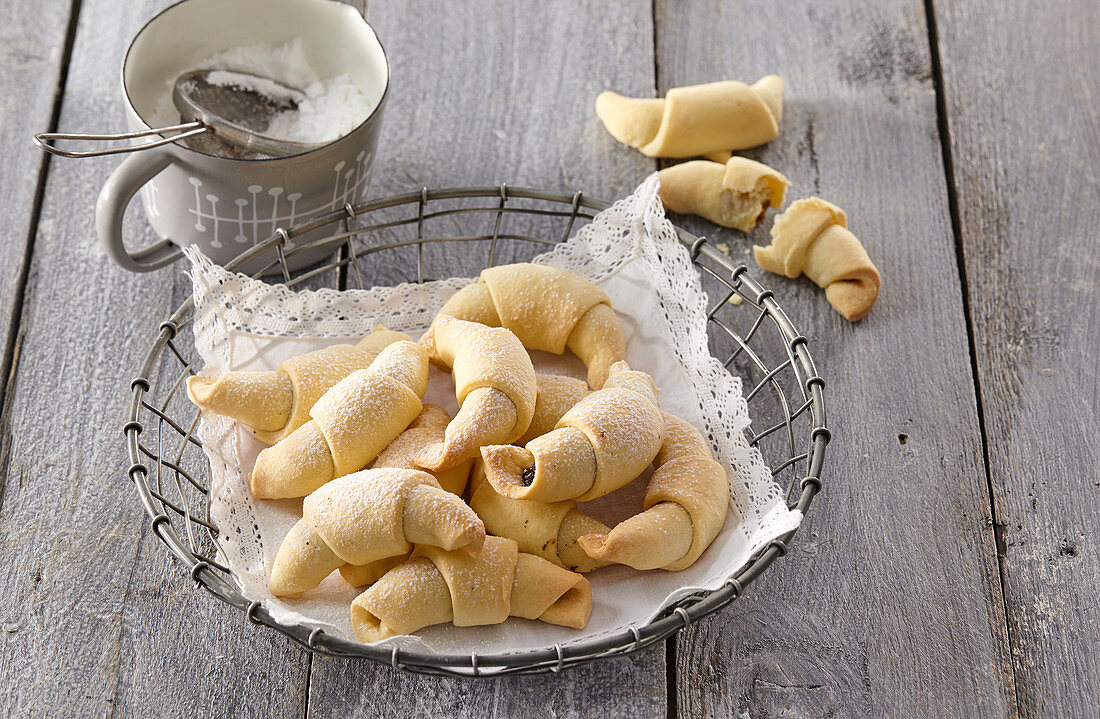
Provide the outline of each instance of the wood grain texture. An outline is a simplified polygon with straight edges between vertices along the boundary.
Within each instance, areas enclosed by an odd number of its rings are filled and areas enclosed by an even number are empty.
[[[841,205],[883,275],[883,291],[869,317],[854,325],[839,317],[812,282],[764,274],[744,252],[752,243],[765,244],[771,219],[749,237],[693,220],[690,225],[728,246],[776,295],[803,332],[826,380],[830,426],[834,432],[825,467],[824,487],[788,556],[780,561],[732,608],[681,635],[677,665],[677,708],[680,716],[818,717],[944,716],[985,717],[1012,714],[1013,693],[980,436],[939,140],[923,5],[918,2],[833,2],[752,3],[658,2],[659,89],[731,77],[751,82],[774,71],[788,83],[779,139],[749,154],[782,170],[794,183],[788,201],[815,194]]]
[[[371,196],[411,192],[422,186],[523,185],[570,191],[582,189],[598,197],[615,198],[629,193],[654,167],[652,162],[634,153],[622,152],[594,119],[593,102],[600,89],[624,84],[629,92],[653,91],[651,9],[646,2],[591,3],[530,1],[516,3],[374,0],[368,5],[368,17],[387,49],[392,68],[392,83]],[[311,672],[308,717],[517,717],[529,712],[541,716],[594,717],[663,717],[667,714],[663,650],[658,648],[628,658],[588,665],[558,675],[477,681],[415,676],[375,665],[314,658]],[[430,276],[477,275],[486,257],[467,246],[435,246],[426,269]],[[396,277],[409,277],[411,257],[393,255],[374,258],[363,267],[366,282],[392,283]],[[502,261],[529,256],[529,248],[502,246]],[[512,218],[504,232],[524,229]],[[486,230],[491,232],[492,216],[485,217]],[[441,221],[439,232],[455,229]]]
[[[958,211],[996,515],[1003,532],[1001,564],[1020,713],[1024,717],[1095,717],[1100,715],[1100,548],[1096,531],[1100,523],[1100,455],[1095,438],[1100,434],[1100,250],[1100,190],[1095,169],[1100,163],[1100,89],[1095,72],[1100,65],[1100,17],[1089,3],[1007,3],[943,1],[936,8]]]
[[[662,718],[667,716],[662,648],[657,648],[552,674],[483,680],[424,677],[373,665],[314,657],[308,716],[326,719],[407,717],[411,719],[442,717],[470,718],[574,717],[592,719],[615,717]]]
[[[2,0],[0,8],[0,98],[0,155],[3,159],[3,170],[0,174],[0,225],[5,231],[0,237],[0,252],[5,259],[0,265],[0,347],[5,352],[4,363],[11,360],[6,355],[12,332],[17,326],[13,315],[21,293],[26,250],[36,220],[35,201],[47,162],[44,153],[31,143],[33,133],[48,130],[54,111],[63,67],[65,42],[71,11],[71,0],[48,0],[38,3],[29,3],[18,0]]]
[[[380,197],[428,188],[508,185],[583,192],[608,201],[629,193],[655,166],[649,159],[621,151],[594,118],[594,97],[607,86],[622,86],[629,92],[648,93],[654,86],[650,3],[638,0],[526,2],[513,3],[485,0],[460,4],[421,0],[410,2],[372,0],[367,14],[388,53],[392,77],[370,197]],[[487,261],[488,241],[461,245],[443,245],[426,254],[425,272],[428,277],[476,276]],[[381,254],[362,264],[364,284],[388,284],[415,273],[415,249]],[[469,218],[442,218],[426,223],[426,235],[493,231],[494,215],[485,215],[480,225]],[[497,263],[526,260],[538,249],[526,244],[503,242]],[[538,225],[508,216],[501,227],[503,233],[537,232]],[[405,231],[391,234],[394,238],[409,239]],[[402,210],[402,217],[415,212],[415,207]]]
[[[187,288],[177,268],[139,276],[115,268],[94,243],[93,207],[99,189],[118,159],[52,162],[20,328],[25,337],[4,415],[13,437],[0,516],[0,540],[6,569],[0,576],[0,614],[5,628],[0,645],[0,716],[301,716],[304,710],[307,657],[274,634],[252,630],[243,616],[195,589],[185,572],[168,560],[126,478],[127,462],[120,430],[128,402],[127,384],[156,328]],[[116,75],[122,52],[139,26],[167,2],[119,3],[109,0],[84,1],[59,125],[70,130],[101,130],[124,126]],[[147,231],[141,212],[131,212],[127,229],[131,236]]]

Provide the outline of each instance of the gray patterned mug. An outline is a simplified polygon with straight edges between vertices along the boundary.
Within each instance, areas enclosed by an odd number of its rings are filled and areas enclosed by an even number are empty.
[[[133,39],[122,65],[122,87],[130,131],[147,131],[170,81],[206,58],[228,48],[262,43],[276,45],[299,37],[308,63],[323,77],[346,73],[368,97],[374,109],[351,133],[307,153],[270,159],[236,159],[206,154],[177,142],[134,152],[114,172],[101,190],[96,209],[97,232],[103,249],[121,267],[141,273],[163,267],[178,257],[177,248],[195,244],[216,262],[223,264],[276,232],[362,200],[367,190],[389,78],[388,61],[374,31],[353,7],[329,0],[183,0],[151,19]],[[148,221],[161,240],[139,250],[128,249],[122,237],[122,217],[132,197],[140,193]],[[322,260],[332,249],[321,248],[293,256],[290,270]],[[325,236],[324,228],[293,238],[297,245]]]

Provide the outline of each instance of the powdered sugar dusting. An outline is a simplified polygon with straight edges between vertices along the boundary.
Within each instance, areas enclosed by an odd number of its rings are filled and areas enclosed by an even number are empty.
[[[593,499],[621,487],[635,478],[648,466],[659,450],[664,436],[664,421],[659,409],[652,401],[651,397],[631,390],[617,387],[608,387],[585,397],[562,418],[558,425],[573,427],[583,432],[592,444],[596,456],[597,474],[589,494],[584,499]]]
[[[305,99],[294,109],[277,114],[263,133],[267,136],[278,139],[307,143],[330,142],[349,133],[369,116],[373,106],[362,91],[346,73],[311,84],[304,88]]]
[[[470,544],[472,539],[475,545],[484,533],[484,528],[480,519],[473,510],[454,494],[441,490],[417,492],[408,499],[418,504],[416,516],[420,518],[430,518],[434,532],[443,548],[451,549]]]
[[[307,497],[303,504],[304,516],[335,553],[350,564],[364,564],[408,551],[409,545],[405,539],[403,524],[404,505],[410,488],[424,482],[415,473],[402,470],[369,470],[348,475],[334,480]]]
[[[423,341],[429,349],[431,360],[451,368],[454,376],[456,395],[462,407],[448,428],[444,453],[434,460],[426,453],[423,460],[434,469],[448,467],[472,456],[480,446],[513,441],[523,435],[530,423],[537,395],[537,386],[534,369],[530,356],[513,333],[503,328],[493,328],[440,315]],[[515,418],[510,427],[502,425],[502,418],[510,416],[506,403],[511,403]],[[487,389],[495,392],[474,392]]]

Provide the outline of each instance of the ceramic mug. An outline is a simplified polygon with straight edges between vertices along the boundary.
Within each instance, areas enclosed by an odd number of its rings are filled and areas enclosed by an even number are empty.
[[[121,267],[141,273],[163,267],[178,258],[178,248],[194,244],[220,265],[276,232],[362,200],[367,190],[389,78],[388,62],[375,32],[353,7],[329,0],[185,0],[162,11],[145,25],[131,43],[122,65],[122,88],[130,131],[155,128],[156,110],[171,83],[181,73],[199,66],[204,59],[231,47],[261,43],[279,45],[299,36],[306,60],[322,78],[347,73],[373,104],[372,113],[350,133],[308,153],[269,159],[236,159],[205,154],[177,142],[134,152],[114,172],[101,190],[96,209],[97,232],[103,249]],[[122,220],[127,205],[139,191],[149,223],[162,240],[140,250],[127,249],[122,236]],[[333,249],[324,247],[290,257],[290,270],[304,267],[330,255]],[[322,228],[293,238],[292,243],[301,244],[330,235],[332,228]]]

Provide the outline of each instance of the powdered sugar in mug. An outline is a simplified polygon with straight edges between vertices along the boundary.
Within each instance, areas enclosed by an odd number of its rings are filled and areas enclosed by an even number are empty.
[[[329,0],[184,0],[154,17],[135,37],[123,63],[122,83],[129,128],[135,132],[175,120],[166,91],[180,74],[213,61],[231,69],[271,76],[288,84],[300,83],[308,98],[295,117],[280,118],[278,131],[289,138],[308,133],[346,133],[314,150],[293,156],[262,159],[240,159],[221,156],[200,144],[196,150],[182,141],[134,153],[112,174],[101,192],[96,211],[97,229],[103,249],[122,267],[135,271],[150,271],[175,260],[178,247],[196,244],[216,262],[224,263],[281,229],[363,200],[368,184],[389,77],[386,56],[373,30],[352,7]],[[128,202],[140,192],[149,222],[162,240],[136,252],[125,248],[122,236],[122,217]],[[296,253],[291,269],[314,263],[332,250]],[[324,236],[323,229],[294,238],[294,243],[305,243]],[[367,113],[361,121],[353,115]]]

